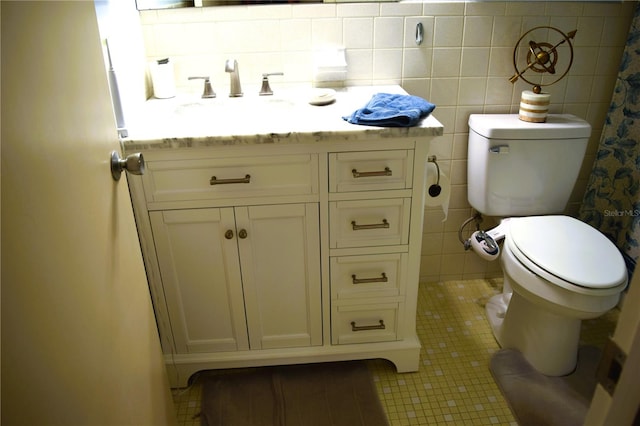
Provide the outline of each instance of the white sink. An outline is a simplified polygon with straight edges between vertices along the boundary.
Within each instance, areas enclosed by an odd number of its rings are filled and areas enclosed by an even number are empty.
[[[276,111],[290,110],[297,104],[292,100],[280,97],[264,96],[262,97],[256,96],[246,97],[224,98],[220,97],[207,99],[177,100],[174,111],[177,115],[220,114],[226,116],[235,113],[243,113],[243,115],[261,113],[270,113]]]
[[[147,104],[154,104],[150,115],[148,110],[145,117],[155,116],[157,125],[166,128],[171,127],[196,129],[215,129],[216,133],[242,134],[246,133],[255,134],[258,129],[269,132],[282,132],[291,127],[291,121],[302,114],[305,105],[292,99],[279,96],[259,96],[255,95],[232,98],[220,96],[213,98],[178,97],[168,100],[152,100]]]

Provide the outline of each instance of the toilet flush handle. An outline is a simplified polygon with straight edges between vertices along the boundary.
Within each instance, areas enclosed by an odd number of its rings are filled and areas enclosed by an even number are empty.
[[[489,152],[493,154],[508,154],[510,149],[509,150],[509,145],[497,145],[489,148]]]

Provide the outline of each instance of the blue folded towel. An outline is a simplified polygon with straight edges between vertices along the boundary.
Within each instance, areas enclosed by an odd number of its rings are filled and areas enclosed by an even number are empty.
[[[343,119],[353,124],[387,127],[408,127],[416,125],[421,119],[428,115],[435,109],[435,105],[417,96],[383,93],[377,93],[371,99],[363,108],[357,110],[350,115],[342,117]]]

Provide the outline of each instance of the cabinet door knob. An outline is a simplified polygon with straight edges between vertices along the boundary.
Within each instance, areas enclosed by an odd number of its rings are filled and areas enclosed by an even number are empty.
[[[239,238],[243,239],[247,238],[247,231],[245,229],[241,229],[238,233]]]
[[[232,230],[227,230],[224,235],[226,239],[232,239],[234,235]]]

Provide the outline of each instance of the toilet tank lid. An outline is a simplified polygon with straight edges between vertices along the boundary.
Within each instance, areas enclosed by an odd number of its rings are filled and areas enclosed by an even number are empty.
[[[469,128],[480,135],[490,139],[504,139],[517,140],[540,139],[563,139],[582,138],[589,137],[591,130],[590,124],[581,118],[568,114],[549,114],[545,123],[533,123],[520,120],[516,114],[471,114],[468,122]]]

